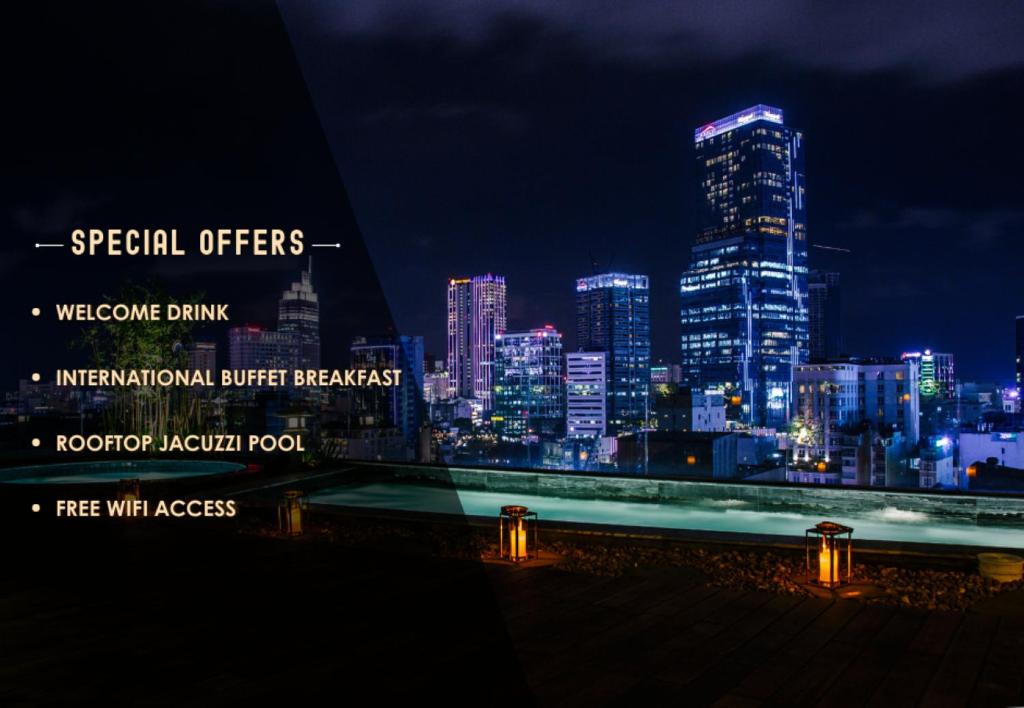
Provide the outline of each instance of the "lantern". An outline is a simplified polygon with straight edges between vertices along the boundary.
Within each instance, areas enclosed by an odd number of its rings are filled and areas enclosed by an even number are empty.
[[[816,466],[817,472],[823,473],[827,471],[828,467],[827,463],[823,461],[819,461]]]
[[[287,536],[297,536],[303,534],[302,525],[303,511],[308,510],[308,499],[303,492],[296,490],[285,491],[285,498],[278,506],[278,514],[279,530]]]
[[[852,572],[852,528],[830,521],[824,521],[805,531],[805,546],[807,582],[827,588],[833,588],[850,583]]]
[[[117,484],[116,497],[118,501],[134,502],[141,498],[140,489],[140,478],[128,478],[119,480]]]
[[[530,512],[525,506],[509,505],[502,507],[499,517],[499,555],[501,559],[515,562],[519,562],[535,558],[537,553],[537,512]]]

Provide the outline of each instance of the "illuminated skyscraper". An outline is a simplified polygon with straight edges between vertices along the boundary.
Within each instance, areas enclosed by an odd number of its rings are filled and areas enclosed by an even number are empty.
[[[578,279],[576,284],[577,326],[577,346],[583,352],[605,352],[606,394],[607,398],[606,419],[609,433],[643,428],[649,420],[650,370],[651,350],[649,284],[647,276],[609,273]]]
[[[550,434],[559,431],[564,421],[565,402],[561,334],[550,325],[527,332],[497,334],[495,350],[495,411],[492,418],[495,430],[508,439],[520,439],[527,436]]]
[[[488,274],[472,277],[472,317],[470,329],[471,345],[470,355],[471,359],[474,397],[480,401],[485,412],[493,409],[493,399],[495,346],[496,336],[504,333],[507,325],[507,295],[504,277]]]
[[[448,280],[447,307],[447,340],[448,398],[473,398],[472,368],[470,354],[470,339],[472,308],[472,287],[470,278],[453,278]]]
[[[689,268],[681,277],[682,360],[684,383],[702,389],[723,389],[727,400],[738,404],[739,417],[750,424],[780,427],[787,423],[793,398],[793,366],[808,360],[807,247],[803,133],[784,125],[781,109],[758,105],[696,129],[694,137],[697,163],[697,230]]]
[[[299,280],[292,283],[289,289],[284,291],[279,301],[278,324],[278,331],[294,337],[297,347],[297,359],[291,368],[312,369],[320,369],[321,353],[319,326],[319,305],[317,296],[312,286],[312,259],[310,258],[307,270],[301,272]]]
[[[507,320],[507,295],[504,277],[488,274],[467,278],[453,278],[448,281],[447,315],[448,327],[448,354],[449,398],[477,398],[486,412],[493,408],[493,377],[495,336],[505,331]]]

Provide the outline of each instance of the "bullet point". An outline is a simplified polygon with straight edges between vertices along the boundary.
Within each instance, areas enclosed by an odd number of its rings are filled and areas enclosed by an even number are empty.
[[[33,373],[31,376],[32,381],[35,382],[39,382],[41,377],[39,373]]]
[[[41,312],[40,308],[36,307],[35,307],[31,309],[31,314],[36,317],[40,316]]]
[[[33,447],[39,447],[41,443],[40,439],[38,438],[33,438],[32,443],[31,443]]]
[[[35,504],[32,504],[31,508],[33,512],[39,512],[41,508],[39,504],[37,503],[33,503]]]

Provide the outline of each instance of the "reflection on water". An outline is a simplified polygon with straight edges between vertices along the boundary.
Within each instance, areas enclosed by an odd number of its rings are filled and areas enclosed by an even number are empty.
[[[0,482],[20,484],[70,484],[115,482],[128,477],[147,481],[194,477],[232,472],[244,469],[244,465],[229,462],[192,460],[132,460],[121,461],[84,462],[17,467],[0,470]]]
[[[582,523],[748,533],[768,535],[803,536],[805,530],[825,518],[820,512],[805,513],[789,508],[784,512],[746,508],[749,504],[740,500],[706,500],[702,503],[667,503],[568,498],[511,492],[460,490],[425,485],[376,483],[360,486],[329,489],[310,495],[313,503],[398,510],[496,517],[501,506],[514,503],[527,506],[543,519]],[[859,513],[847,511],[826,518],[855,528],[855,537],[863,539],[996,547],[1024,547],[1024,526],[980,526],[964,520],[931,518],[928,514],[891,507],[867,509]]]

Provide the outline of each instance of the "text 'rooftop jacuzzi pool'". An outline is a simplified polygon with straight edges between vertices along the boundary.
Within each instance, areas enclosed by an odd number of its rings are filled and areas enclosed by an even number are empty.
[[[858,538],[883,541],[1007,548],[1024,548],[1024,499],[958,495],[906,493],[823,487],[817,488],[776,486],[481,470],[396,467],[394,480],[327,488],[310,495],[312,503],[388,510],[496,517],[503,504],[526,505],[544,520],[575,523],[796,537],[818,522],[826,519],[854,527]],[[425,477],[455,485],[447,487],[421,479]]]
[[[242,464],[219,461],[195,460],[125,460],[115,461],[80,462],[24,466],[0,469],[0,483],[27,484],[84,484],[117,482],[122,479],[138,479],[142,481],[150,481],[188,478],[237,472],[245,468]]]

